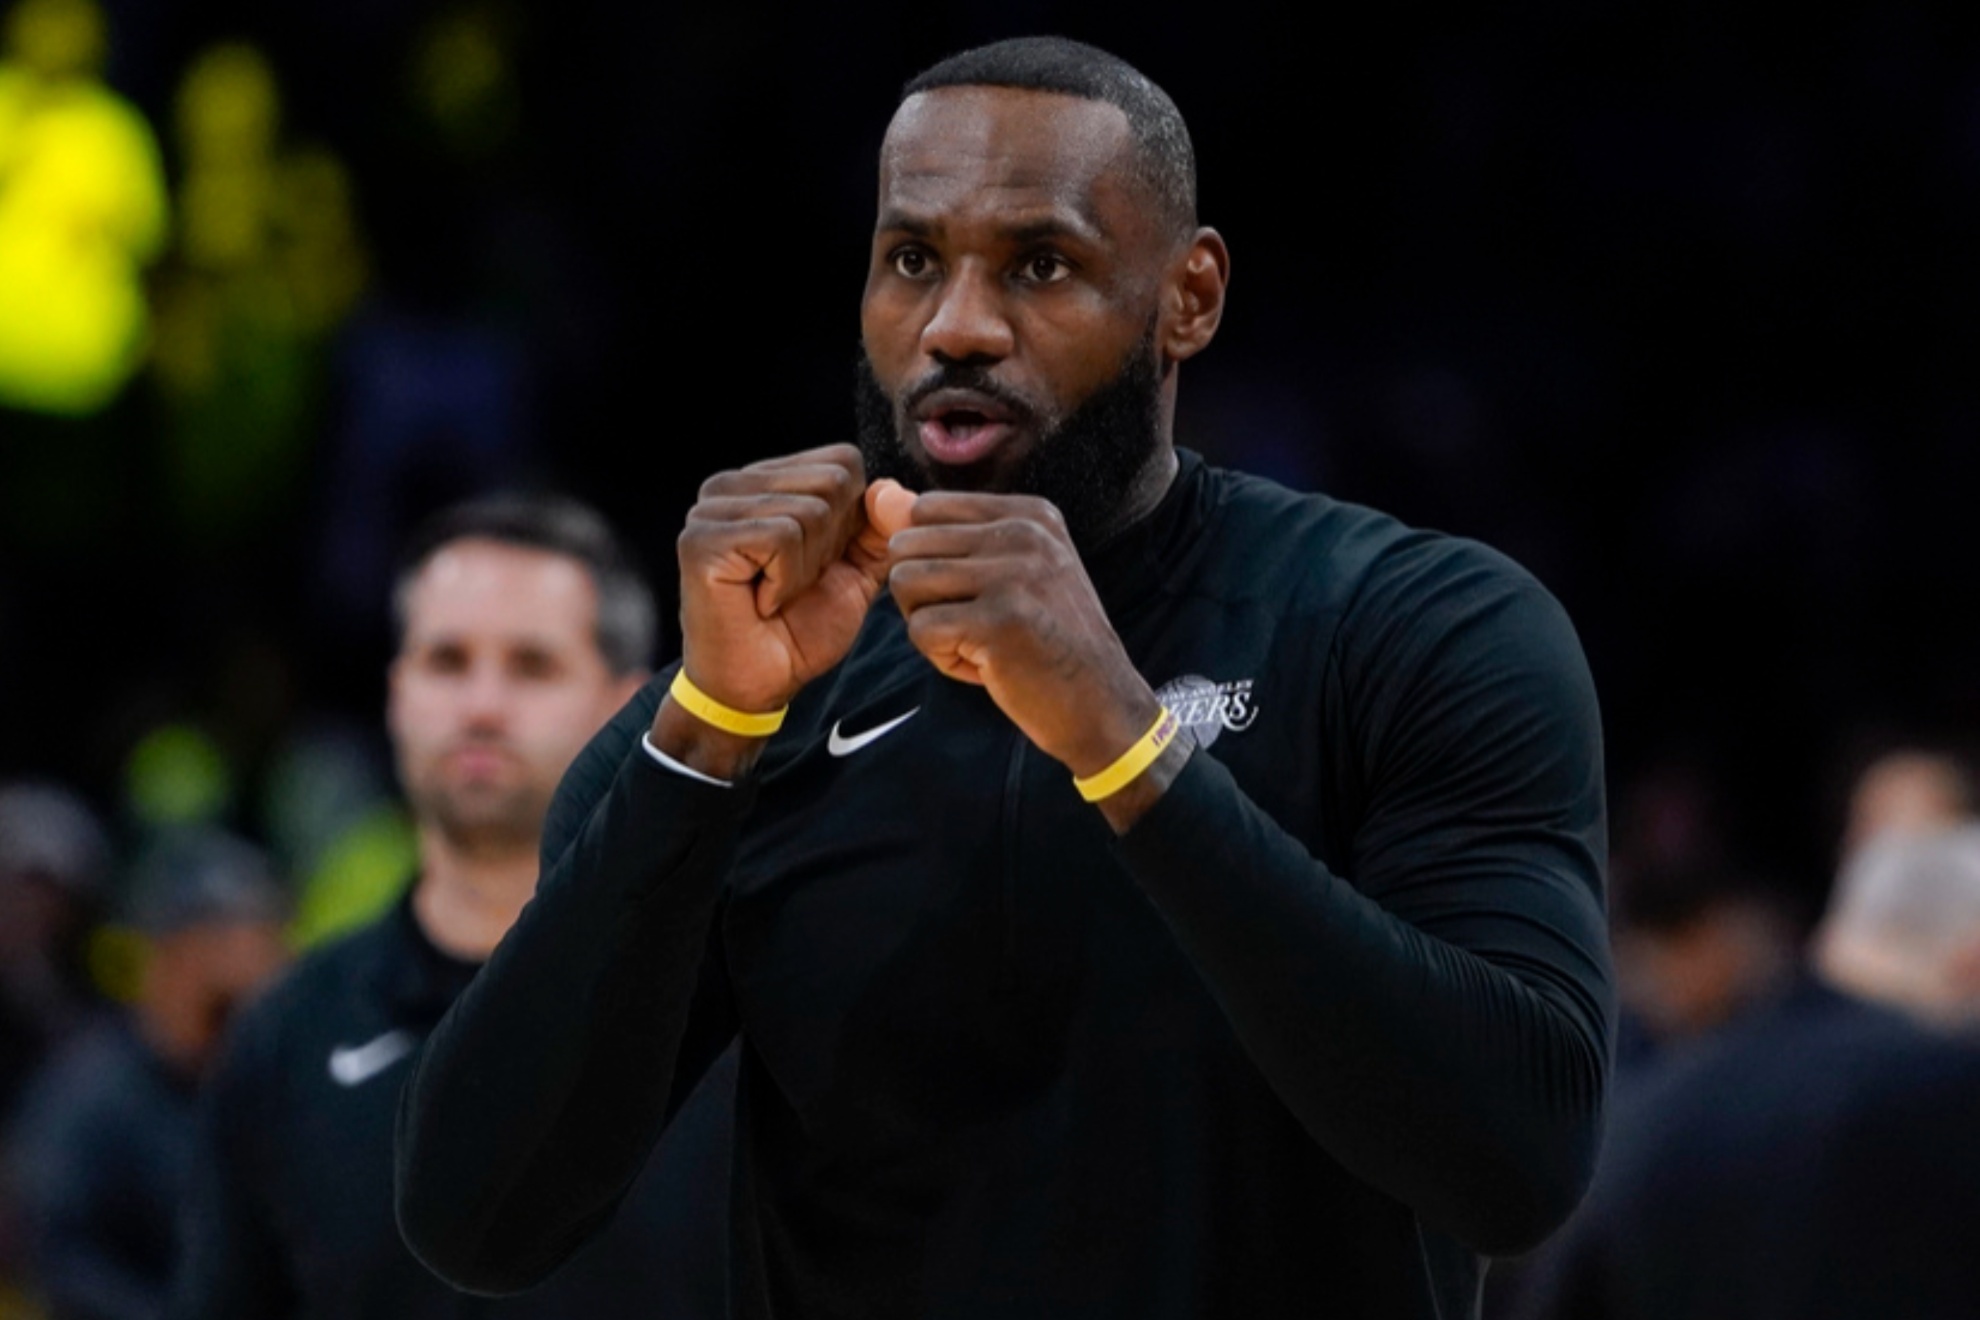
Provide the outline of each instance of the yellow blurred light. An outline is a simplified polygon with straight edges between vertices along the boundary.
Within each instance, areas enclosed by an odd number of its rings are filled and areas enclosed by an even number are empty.
[[[148,125],[134,109],[106,89],[82,79],[53,83],[19,66],[0,66],[0,404],[63,415],[85,415],[106,405],[137,367],[148,323],[139,270],[162,247],[167,225],[167,201],[158,151]]]
[[[90,74],[100,66],[106,46],[103,15],[93,0],[21,0],[8,15],[4,36],[0,38],[0,54],[47,78],[64,78]]]
[[[276,226],[285,239],[281,249],[282,268],[294,303],[294,313],[302,331],[312,334],[326,333],[345,317],[361,294],[367,273],[354,221],[348,172],[336,158],[323,150],[303,149],[280,162],[272,201]]]
[[[215,163],[264,162],[275,142],[280,116],[280,98],[273,72],[265,58],[254,47],[241,43],[225,43],[208,49],[197,58],[180,85],[175,106],[176,127],[182,149],[192,169]]]
[[[423,31],[409,70],[412,88],[418,104],[455,150],[474,155],[494,149],[511,134],[520,115],[512,65],[517,17],[507,5],[470,3],[439,14]]]
[[[503,86],[507,77],[505,54],[485,15],[467,10],[439,21],[419,54],[418,79],[436,116],[444,120],[473,113]]]
[[[265,228],[263,220],[272,178],[265,166],[202,168],[189,173],[180,190],[180,250],[187,262],[197,267],[219,269],[245,266],[257,261],[264,253]]]

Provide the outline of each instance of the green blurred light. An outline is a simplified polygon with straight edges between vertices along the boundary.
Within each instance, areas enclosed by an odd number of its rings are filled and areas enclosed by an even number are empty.
[[[132,816],[145,825],[157,827],[215,821],[224,814],[234,794],[233,776],[224,754],[206,734],[188,724],[163,725],[139,741],[131,753],[125,768],[125,796]]]
[[[380,807],[357,821],[325,849],[322,859],[308,878],[290,932],[291,940],[302,949],[374,920],[394,903],[418,868],[417,835],[409,815],[400,807]]]

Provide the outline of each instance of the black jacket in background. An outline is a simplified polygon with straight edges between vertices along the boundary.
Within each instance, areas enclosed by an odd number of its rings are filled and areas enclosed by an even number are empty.
[[[1951,1038],[1809,980],[1791,993],[1675,1056],[1620,1096],[1593,1190],[1570,1226],[1527,1270],[1517,1316],[1537,1320],[1972,1320],[1980,1305],[1980,1040]]]
[[[27,1222],[34,1278],[52,1320],[155,1320],[162,1314],[177,1252],[176,1211],[186,1189],[195,1146],[195,1095],[192,1079],[173,1070],[143,1041],[127,1018],[106,1019],[56,1053],[28,1087],[9,1143],[18,1163],[12,1173]]]
[[[538,897],[428,1043],[405,1092],[399,1147],[401,1224],[428,1262],[473,1288],[521,1287],[612,1211],[617,1186],[660,1132],[667,1102],[734,1028],[742,1033],[731,1265],[731,1314],[748,1317],[1460,1317],[1476,1312],[1483,1253],[1527,1248],[1567,1215],[1586,1184],[1597,1142],[1614,1004],[1602,906],[1603,804],[1598,713],[1580,649],[1557,603],[1503,556],[1357,508],[1208,467],[1189,456],[1152,514],[1084,561],[1130,657],[1189,726],[1199,746],[1168,792],[1120,842],[1058,764],[1031,747],[981,689],[942,678],[910,644],[891,601],[875,605],[849,658],[805,689],[748,784],[711,787],[662,767],[639,745],[665,680],[652,684],[577,760],[548,822]]]
[[[310,955],[242,1016],[204,1103],[201,1145],[184,1218],[185,1257],[172,1298],[174,1320],[708,1320],[721,1314],[733,1056],[712,1070],[666,1142],[638,1177],[621,1218],[535,1293],[501,1302],[461,1295],[426,1270],[403,1245],[393,1218],[391,1134],[397,1095],[411,1052],[477,970],[438,951],[421,932],[404,900],[385,918]]]

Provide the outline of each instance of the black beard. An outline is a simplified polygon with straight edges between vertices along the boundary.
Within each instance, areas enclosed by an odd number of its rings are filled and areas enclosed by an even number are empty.
[[[1089,547],[1116,530],[1124,504],[1134,495],[1136,481],[1160,450],[1160,383],[1152,322],[1113,378],[1077,406],[1060,424],[1040,435],[1016,472],[1012,492],[1041,496],[1059,508],[1075,546]],[[929,488],[927,472],[912,459],[902,431],[907,419],[878,383],[864,350],[858,356],[855,387],[855,410],[858,438],[869,481],[889,477],[918,492]],[[918,395],[951,387],[980,390],[1016,404],[992,383],[985,367],[965,365],[941,367],[935,379],[917,382]]]

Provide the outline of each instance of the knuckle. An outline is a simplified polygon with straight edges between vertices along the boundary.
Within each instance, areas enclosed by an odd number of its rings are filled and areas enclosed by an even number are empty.
[[[833,506],[827,499],[813,494],[798,494],[776,500],[768,506],[769,510],[785,514],[801,524],[821,524],[832,517]]]
[[[958,497],[955,492],[934,490],[922,493],[916,499],[910,511],[910,518],[915,525],[925,525],[940,521],[948,514],[952,505]]]
[[[850,482],[859,487],[866,485],[866,476],[863,453],[856,445],[844,443],[832,446],[829,451],[833,461],[841,467]]]
[[[981,596],[979,613],[984,631],[993,635],[1007,633],[1018,622],[1021,612],[1005,590],[992,590]]]
[[[719,498],[733,490],[742,474],[732,470],[726,470],[712,475],[703,481],[698,491],[698,500],[705,501]]]
[[[803,539],[802,525],[791,515],[760,517],[751,524],[768,544],[769,548],[780,553],[789,553],[801,546]]]
[[[1039,522],[1029,519],[1009,519],[1002,525],[1007,543],[1014,549],[1032,553],[1047,551],[1055,543],[1055,539],[1047,528]]]
[[[843,506],[855,500],[862,491],[864,483],[861,477],[845,466],[833,465],[824,469],[825,500],[829,507]]]

